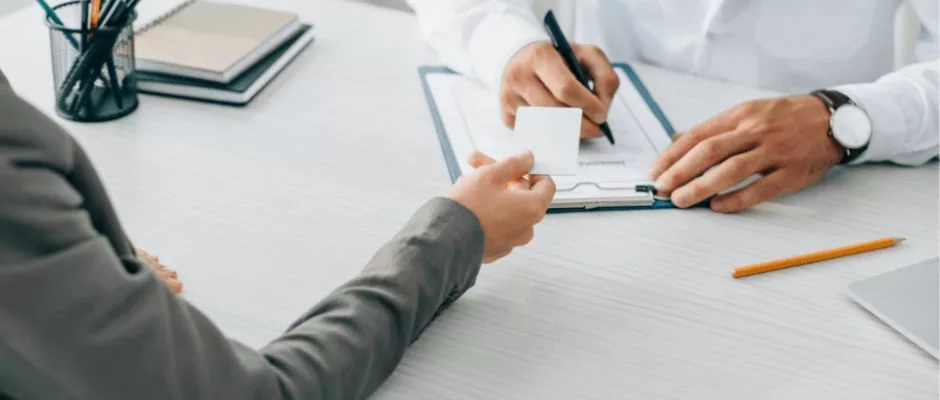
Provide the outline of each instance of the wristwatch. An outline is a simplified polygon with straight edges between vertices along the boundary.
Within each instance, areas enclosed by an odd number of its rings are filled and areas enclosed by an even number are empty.
[[[833,90],[818,90],[810,93],[818,98],[830,109],[831,114],[828,134],[846,150],[839,164],[846,164],[857,158],[868,148],[872,134],[872,125],[868,114],[858,105],[843,93]]]

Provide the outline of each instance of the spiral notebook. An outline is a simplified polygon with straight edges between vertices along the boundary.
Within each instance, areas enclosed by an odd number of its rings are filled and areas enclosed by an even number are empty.
[[[140,2],[135,30],[135,46],[136,68],[141,71],[165,74],[220,83],[229,83],[299,32],[304,25],[294,13],[243,5],[197,0],[149,0]]]

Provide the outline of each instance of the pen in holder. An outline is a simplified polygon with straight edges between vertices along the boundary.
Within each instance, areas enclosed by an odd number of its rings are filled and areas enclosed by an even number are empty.
[[[84,122],[98,122],[111,120],[125,116],[137,108],[138,100],[134,74],[135,67],[132,24],[137,15],[132,8],[125,7],[123,2],[117,1],[108,2],[114,6],[102,12],[99,26],[94,27],[84,24],[85,18],[74,26],[63,23],[54,15],[79,15],[88,2],[81,0],[58,4],[46,19],[46,23],[49,28],[51,56],[55,91],[56,110],[59,115],[67,119]]]

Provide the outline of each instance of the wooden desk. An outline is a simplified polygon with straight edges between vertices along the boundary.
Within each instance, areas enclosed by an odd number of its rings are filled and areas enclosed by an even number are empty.
[[[817,186],[738,215],[718,215],[707,210],[606,212],[551,215],[538,228],[535,242],[482,272],[476,287],[445,314],[415,344],[396,373],[375,397],[382,399],[611,399],[615,398],[936,399],[938,363],[856,305],[845,295],[848,283],[938,254],[938,169],[935,163],[919,168],[873,165],[834,171]],[[233,337],[256,347],[265,344],[312,304],[355,273],[425,199],[445,192],[450,185],[415,68],[433,58],[419,37],[415,18],[405,13],[338,1],[270,0],[263,4],[296,10],[316,25],[317,41],[247,108],[235,108],[145,96],[136,113],[105,125],[62,122],[88,150],[108,186],[125,225],[136,242],[179,271],[186,284],[185,295]],[[53,98],[47,34],[37,7],[0,19],[0,67],[23,96],[51,115]],[[636,68],[677,128],[683,129],[738,101],[771,93],[698,79],[648,67]],[[893,249],[737,280],[729,278],[733,266],[885,236],[907,236],[907,242]]]

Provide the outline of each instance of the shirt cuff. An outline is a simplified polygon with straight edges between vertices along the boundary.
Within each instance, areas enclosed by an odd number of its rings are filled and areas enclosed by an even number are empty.
[[[904,143],[902,139],[906,137],[911,121],[916,121],[919,104],[908,104],[911,100],[910,96],[901,96],[896,94],[894,85],[889,85],[884,82],[880,81],[875,83],[850,84],[838,86],[831,88],[844,94],[865,110],[871,120],[872,128],[872,135],[868,148],[858,157],[848,164],[855,165],[867,162],[890,160],[904,152]]]
[[[505,67],[508,62],[520,49],[533,42],[550,40],[548,35],[531,16],[516,14],[508,14],[494,13],[488,17],[475,29],[475,33],[470,45],[470,53],[472,57],[472,67],[475,73],[487,87],[494,91],[499,89]]]

